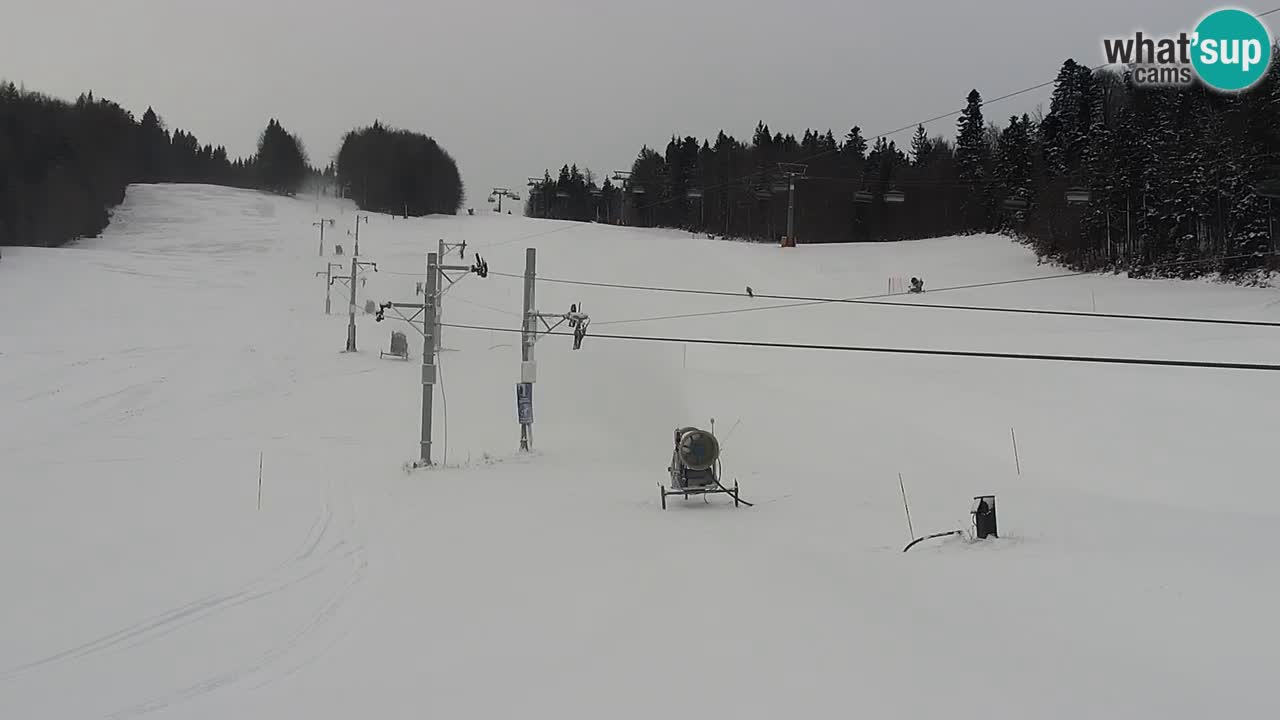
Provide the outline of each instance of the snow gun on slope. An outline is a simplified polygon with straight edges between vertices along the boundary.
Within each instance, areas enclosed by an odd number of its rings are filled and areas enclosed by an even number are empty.
[[[733,496],[735,508],[741,504],[750,504],[740,499],[736,479],[731,490],[721,483],[720,443],[712,432],[693,427],[680,427],[674,433],[675,445],[668,470],[670,475],[670,489],[659,484],[663,509],[666,509],[666,497],[670,495],[680,495],[687,498],[691,495],[702,495],[705,503],[707,494],[727,494]]]

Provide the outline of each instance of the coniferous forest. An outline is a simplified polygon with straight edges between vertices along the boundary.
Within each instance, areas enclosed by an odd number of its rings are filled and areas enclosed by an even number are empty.
[[[1201,88],[1137,87],[1128,75],[1088,68],[1068,59],[1058,74],[1047,114],[986,117],[979,91],[968,92],[953,142],[918,128],[906,149],[883,137],[870,142],[857,125],[841,136],[807,129],[799,140],[760,123],[748,142],[720,133],[713,141],[673,136],[662,152],[644,146],[627,172],[598,184],[590,173],[569,165],[531,185],[524,212],[531,216],[673,228],[717,236],[776,242],[786,233],[790,174],[795,174],[794,228],[797,243],[889,241],[995,231],[1023,239],[1042,257],[1081,270],[1114,269],[1139,274],[1193,276],[1211,272],[1234,273],[1271,266],[1280,197],[1280,62],[1253,88],[1231,96]]]
[[[72,103],[20,88],[11,83],[0,83],[0,245],[57,246],[100,233],[109,223],[111,209],[123,201],[127,186],[134,183],[205,183],[294,195],[309,183],[331,184],[336,176],[347,185],[347,193],[362,209],[403,211],[407,201],[410,213],[456,212],[462,201],[462,186],[454,161],[429,138],[376,128],[349,134],[343,146],[349,164],[345,173],[331,164],[322,171],[310,166],[303,143],[272,118],[258,139],[257,152],[252,157],[231,159],[224,147],[201,143],[194,134],[175,127],[171,132],[153,109],[148,108],[140,120],[114,102],[83,94]],[[373,140],[349,146],[353,138],[368,140]],[[386,144],[379,133],[395,139]]]
[[[1201,88],[1140,88],[1127,75],[1091,70],[1068,59],[1058,74],[1046,114],[989,117],[978,90],[969,91],[952,141],[918,127],[905,149],[885,137],[869,139],[858,125],[840,135],[807,129],[799,139],[759,123],[749,142],[721,133],[713,141],[673,136],[662,151],[644,146],[624,176],[603,179],[569,164],[530,187],[524,212],[531,216],[675,228],[718,236],[775,242],[787,232],[789,183],[795,182],[794,232],[798,243],[891,241],[977,232],[1001,232],[1023,239],[1043,257],[1079,269],[1119,269],[1191,276],[1208,272],[1233,273],[1271,265],[1280,181],[1280,62],[1255,87],[1233,96]],[[252,158],[231,160],[224,147],[205,144],[180,127],[170,131],[150,107],[139,120],[115,103],[86,94],[71,103],[0,84],[0,245],[57,245],[102,231],[130,182],[199,182],[294,194],[309,179],[333,180],[364,210],[415,215],[458,212],[465,193],[454,159],[430,137],[377,124],[346,133],[334,164],[321,171],[311,168],[301,142],[271,118]]]
[[[338,154],[336,170],[338,182],[362,210],[417,216],[436,213],[453,214],[461,207],[464,197],[464,189],[455,160],[430,137],[405,130],[391,129],[376,121],[373,126],[354,130],[346,134]]]

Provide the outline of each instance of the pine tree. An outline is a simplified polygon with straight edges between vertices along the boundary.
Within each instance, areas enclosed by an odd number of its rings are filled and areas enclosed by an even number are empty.
[[[856,163],[861,163],[865,158],[868,145],[866,140],[863,136],[860,127],[854,126],[847,134],[843,145],[841,149],[844,155]]]
[[[641,150],[631,169],[633,201],[635,207],[634,223],[641,226],[653,226],[658,224],[658,209],[662,207],[661,202],[665,189],[668,172],[664,156],[645,145]],[[633,224],[629,215],[628,224]]]
[[[158,182],[170,178],[171,169],[170,154],[170,138],[158,116],[152,108],[148,107],[144,114],[138,130],[138,165],[139,179],[145,182]]]
[[[919,125],[910,144],[910,162],[892,142],[877,137],[872,148],[855,125],[839,143],[830,131],[776,132],[760,121],[748,143],[719,132],[713,143],[672,135],[663,153],[644,147],[632,166],[637,214],[628,216],[636,223],[689,228],[702,220],[684,194],[691,186],[715,188],[704,196],[706,226],[735,237],[774,237],[787,207],[774,192],[778,162],[809,161],[811,177],[844,181],[808,184],[796,201],[802,231],[812,240],[885,239],[938,236],[1013,224],[1033,241],[1038,253],[1082,270],[1125,261],[1133,271],[1166,260],[1189,260],[1178,267],[1191,274],[1217,268],[1230,272],[1258,266],[1271,242],[1267,193],[1280,189],[1280,63],[1275,63],[1259,86],[1234,96],[1194,89],[1140,87],[1126,74],[1102,74],[1071,60],[1063,63],[1047,115],[1010,117],[1005,127],[984,121],[981,95],[971,92],[957,125],[957,141],[927,136]],[[907,190],[909,206],[893,206],[877,201],[891,185]],[[997,198],[1025,199],[1029,207],[1012,213],[999,212]],[[1089,203],[1069,205],[1066,192],[1076,185],[1090,190]],[[1230,262],[1223,256],[1250,255]]]
[[[980,230],[988,227],[991,202],[990,187],[985,184],[987,166],[990,154],[981,107],[982,101],[979,92],[974,88],[967,97],[967,104],[957,121],[956,158],[958,181],[968,187],[963,210],[966,228],[970,230]]]
[[[926,133],[922,124],[921,124],[917,126],[916,132],[912,139],[911,146],[911,152],[913,163],[918,166],[923,165],[927,163],[932,150],[932,144]]]
[[[257,157],[259,180],[263,189],[290,195],[297,192],[309,171],[306,155],[299,140],[285,130],[274,117],[260,136]]]
[[[1071,58],[1063,63],[1056,80],[1049,113],[1044,122],[1044,144],[1047,169],[1051,176],[1068,177],[1078,181],[1086,160],[1084,156],[1089,143],[1089,130],[1093,127],[1094,117],[1099,108],[1095,94],[1096,81],[1090,68],[1077,63]]]
[[[1029,201],[1031,194],[1032,170],[1032,152],[1030,131],[1031,119],[1025,113],[1021,118],[1014,116],[1010,117],[1009,124],[1002,132],[998,143],[995,174],[1007,198]]]

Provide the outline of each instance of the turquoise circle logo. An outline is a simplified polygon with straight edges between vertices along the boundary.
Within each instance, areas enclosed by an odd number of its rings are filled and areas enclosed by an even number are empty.
[[[1196,27],[1192,63],[1203,82],[1216,89],[1223,91],[1237,91],[1249,88],[1261,79],[1269,67],[1272,53],[1272,44],[1269,30],[1260,20],[1248,12],[1237,9],[1220,9],[1205,16]]]

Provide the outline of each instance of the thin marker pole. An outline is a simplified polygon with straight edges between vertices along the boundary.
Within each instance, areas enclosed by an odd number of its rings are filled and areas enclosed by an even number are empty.
[[[905,487],[901,473],[899,473],[900,486],[904,502],[904,508],[906,512],[906,516],[908,521],[910,535],[913,540],[915,537],[912,522],[910,517],[909,508],[905,491]]]
[[[1016,434],[1013,428],[1011,426],[1011,435],[1015,460],[1015,466],[1018,474],[1020,477],[1020,463],[1016,441]]]

